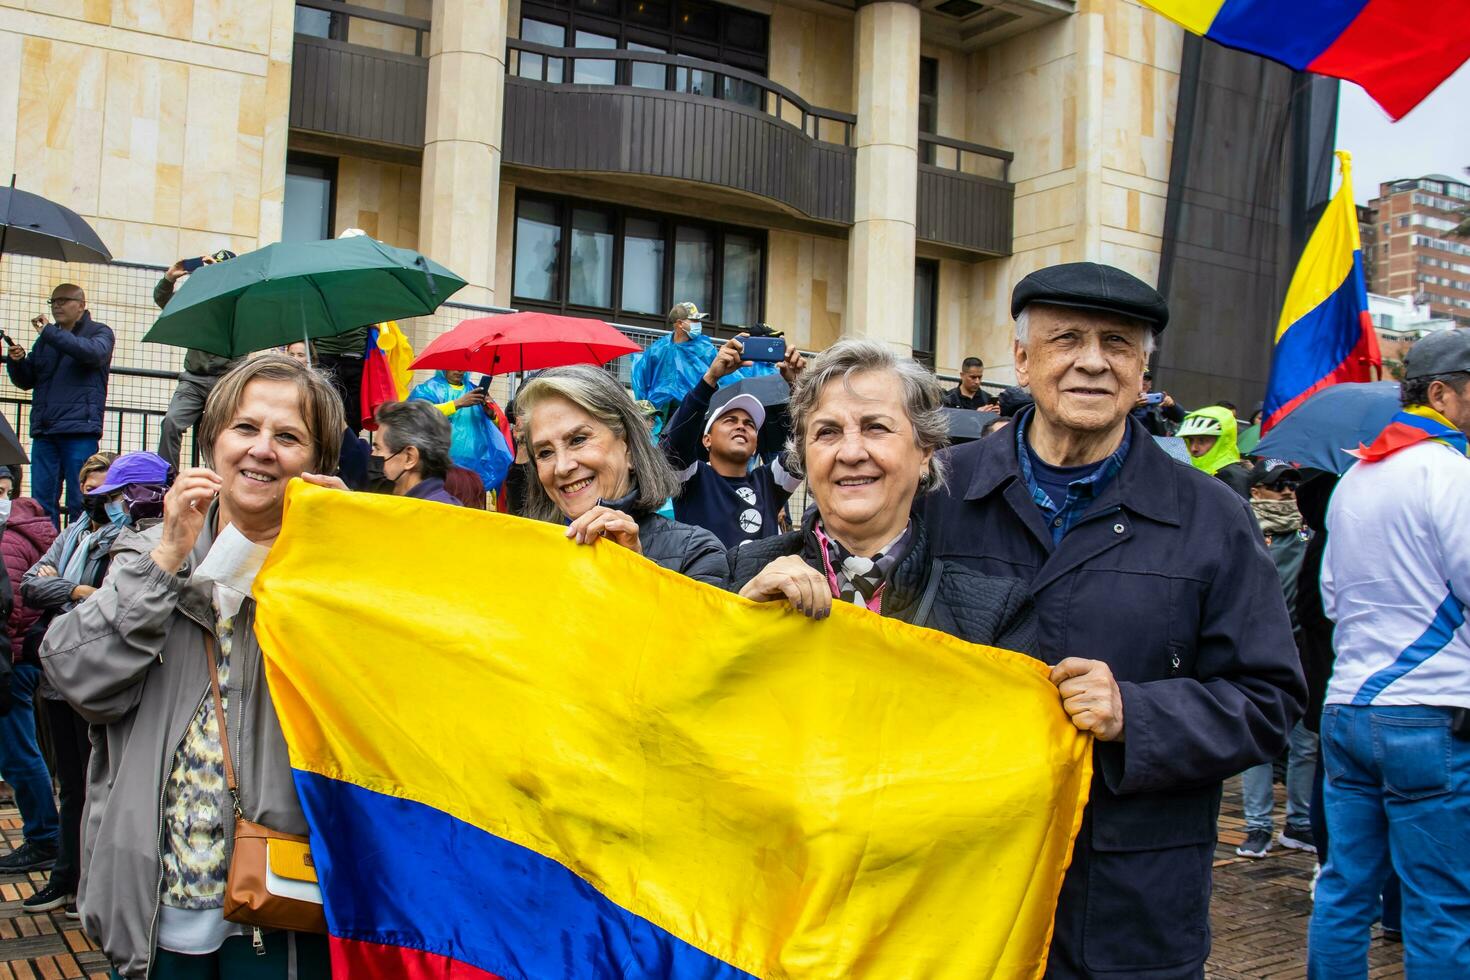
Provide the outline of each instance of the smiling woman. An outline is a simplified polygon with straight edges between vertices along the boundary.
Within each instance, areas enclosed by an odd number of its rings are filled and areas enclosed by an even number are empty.
[[[215,974],[220,961],[266,953],[260,965],[297,963],[300,977],[315,980],[332,975],[323,936],[268,932],[224,920],[223,905],[234,815],[288,834],[307,833],[254,633],[253,575],[280,531],[287,481],[309,470],[334,470],[344,427],[341,399],[326,378],[286,355],[271,354],[243,362],[215,384],[200,425],[206,467],[184,469],[163,500],[164,522],[141,533],[123,531],[112,548],[112,567],[96,592],[52,624],[40,653],[49,679],[104,740],[107,766],[95,766],[86,794],[94,817],[85,826],[82,853],[87,857],[79,903],[86,930],[98,938],[117,972],[128,977]],[[212,691],[210,663],[216,666],[238,779],[238,795],[226,786],[226,755]],[[158,840],[160,847],[137,847],[138,840]]]
[[[543,521],[568,523],[567,537],[586,545],[605,537],[663,566],[712,585],[724,585],[724,548],[710,531],[661,517],[657,512],[680,486],[668,462],[653,444],[648,427],[632,398],[609,373],[596,367],[572,366],[544,371],[522,389],[516,401],[524,425],[534,479],[528,480],[526,516]]]
[[[933,560],[924,524],[913,511],[915,499],[944,482],[944,460],[935,454],[947,443],[947,429],[941,413],[942,392],[933,374],[910,358],[899,359],[887,346],[871,341],[843,340],[816,357],[794,385],[790,399],[791,435],[787,447],[787,469],[805,475],[816,506],[797,531],[743,545],[731,555],[730,588],[755,601],[786,601],[811,618],[826,618],[836,600],[973,641],[1034,654],[1037,627],[1028,591],[1019,580],[981,575],[956,563]]]

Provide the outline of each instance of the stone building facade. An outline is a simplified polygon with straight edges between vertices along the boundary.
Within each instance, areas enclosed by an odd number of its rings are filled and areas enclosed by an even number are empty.
[[[349,226],[427,253],[471,282],[455,299],[472,304],[581,313],[655,329],[672,301],[694,300],[711,311],[717,333],[767,321],[803,348],[821,348],[842,335],[865,335],[924,354],[943,373],[956,372],[965,355],[982,355],[993,381],[1011,377],[1009,290],[1022,275],[1050,263],[1093,258],[1157,280],[1183,31],[1133,0],[879,0],[365,0],[349,6],[330,0],[0,0],[0,105],[15,109],[0,130],[0,165],[10,163],[19,185],[64,203],[90,220],[120,261],[158,265],[226,246],[240,252],[288,236],[334,235]],[[45,281],[93,282],[116,271],[5,260],[0,316],[19,324]],[[151,316],[147,294],[111,301],[141,325]],[[412,326],[419,345],[454,321],[443,315]]]

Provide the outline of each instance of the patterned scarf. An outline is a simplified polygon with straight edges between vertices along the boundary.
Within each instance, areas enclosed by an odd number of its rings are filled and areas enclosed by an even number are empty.
[[[1300,531],[1302,524],[1302,518],[1295,500],[1290,499],[1278,500],[1253,499],[1250,506],[1263,533],[1269,537]]]
[[[1375,462],[1383,459],[1398,451],[1421,442],[1435,440],[1451,447],[1470,457],[1470,448],[1465,434],[1460,431],[1443,415],[1428,406],[1408,406],[1396,414],[1388,425],[1370,445],[1361,445],[1355,450],[1346,451],[1364,461]]]
[[[856,556],[834,539],[829,538],[819,522],[815,529],[819,542],[823,545],[829,582],[834,584],[834,595],[846,602],[874,610],[881,601],[881,592],[885,583],[904,551],[903,546],[909,534],[909,526],[879,552],[870,557]]]

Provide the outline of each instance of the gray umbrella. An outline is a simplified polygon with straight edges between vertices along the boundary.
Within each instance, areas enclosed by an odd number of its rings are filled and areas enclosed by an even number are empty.
[[[979,439],[984,435],[985,427],[1000,417],[998,412],[986,410],[960,409],[945,407],[940,410],[944,414],[951,443],[958,444]]]
[[[758,436],[757,451],[764,456],[780,452],[790,431],[790,421],[788,409],[791,388],[780,374],[769,374],[746,379],[721,387],[711,399],[711,413],[738,394],[751,394],[766,408],[767,418]]]
[[[0,413],[0,466],[19,465],[26,465],[30,462],[14,430],[4,415]]]
[[[105,263],[112,260],[110,252],[87,222],[71,210],[38,195],[15,189],[13,174],[9,188],[0,188],[0,256],[10,253],[68,262]]]

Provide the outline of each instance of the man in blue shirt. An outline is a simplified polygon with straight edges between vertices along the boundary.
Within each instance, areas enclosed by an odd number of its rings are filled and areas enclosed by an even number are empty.
[[[684,398],[663,433],[662,447],[684,484],[674,504],[675,520],[711,530],[727,549],[779,533],[776,517],[801,480],[786,471],[779,461],[751,468],[750,461],[756,452],[759,431],[765,420],[765,408],[754,396],[741,393],[711,411],[710,403],[724,377],[742,368],[743,335],[725,342],[699,382]],[[805,366],[805,359],[793,347],[779,368],[789,384]],[[700,459],[707,452],[708,462]]]

